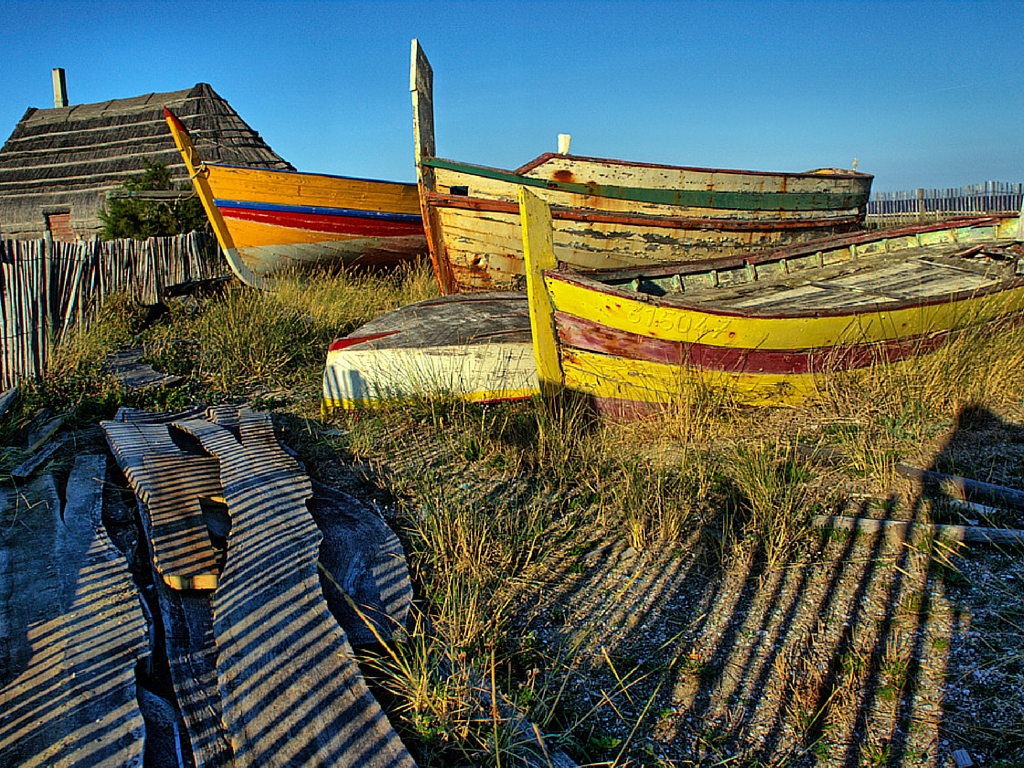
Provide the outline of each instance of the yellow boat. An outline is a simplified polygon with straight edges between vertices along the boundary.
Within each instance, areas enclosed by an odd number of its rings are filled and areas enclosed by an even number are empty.
[[[341,265],[360,268],[390,267],[428,253],[415,184],[296,172],[246,168],[202,162],[185,127],[166,107],[164,115],[224,254],[233,272],[249,286],[271,288],[273,275],[297,268]]]
[[[550,206],[524,187],[519,194],[532,328],[539,380],[544,390],[562,386],[586,394],[602,412],[620,416],[640,415],[683,401],[695,385],[729,388],[738,402],[756,405],[796,404],[816,397],[824,374],[855,370],[879,361],[892,362],[928,352],[967,327],[1024,312],[1024,235],[1019,215],[985,216],[893,230],[836,237],[774,251],[642,269],[578,271],[558,265],[559,251],[553,244]]]

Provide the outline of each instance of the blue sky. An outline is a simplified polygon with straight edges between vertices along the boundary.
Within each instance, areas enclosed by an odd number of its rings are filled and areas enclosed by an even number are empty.
[[[511,169],[556,146],[557,133],[571,133],[573,153],[671,164],[787,171],[852,164],[875,175],[875,190],[960,186],[987,180],[1024,182],[1024,2],[815,2],[487,2],[252,2],[0,0],[0,133],[6,139],[28,106],[52,107],[51,68],[65,67],[71,103],[88,103],[210,83],[271,146],[300,170],[410,181],[414,178],[408,67],[411,38],[419,38],[434,68],[438,155]]]

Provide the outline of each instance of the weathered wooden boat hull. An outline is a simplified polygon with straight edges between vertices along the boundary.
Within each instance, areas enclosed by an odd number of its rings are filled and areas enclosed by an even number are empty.
[[[346,337],[333,343],[328,353],[323,386],[324,409],[349,409],[405,401],[415,398],[452,397],[473,402],[489,402],[530,398],[539,393],[526,296],[520,292],[450,296],[419,302],[377,318]]]
[[[436,158],[433,131],[432,70],[416,40],[413,44],[412,79],[417,168],[424,221],[433,263],[442,292],[521,289],[525,284],[517,194],[524,185],[551,205],[558,257],[571,267],[584,269],[647,265],[684,260],[699,260],[759,249],[770,249],[858,229],[863,225],[872,176],[833,168],[797,174],[682,167],[547,153],[513,172]]]
[[[242,280],[256,287],[270,287],[269,279],[289,270],[328,266],[371,268],[389,267],[427,254],[416,185],[411,184],[286,171],[265,170],[201,163],[185,129],[168,109],[164,114],[229,265]]]
[[[626,416],[690,401],[708,388],[725,389],[738,402],[756,405],[796,404],[816,397],[825,377],[928,353],[962,329],[1024,312],[1024,262],[1018,253],[973,263],[969,259],[988,248],[1000,253],[1020,236],[1019,217],[988,217],[936,225],[842,237],[765,253],[647,269],[602,270],[588,273],[556,268],[557,246],[552,244],[547,204],[523,190],[523,234],[529,267],[528,282],[541,386],[563,386],[587,394],[602,411]]]

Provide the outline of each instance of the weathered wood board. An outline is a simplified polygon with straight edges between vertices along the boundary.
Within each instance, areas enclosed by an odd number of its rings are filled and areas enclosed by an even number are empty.
[[[64,442],[64,438],[52,442],[30,456],[24,461],[10,472],[12,478],[22,480],[30,476],[38,469],[60,449]]]
[[[216,587],[219,568],[198,498],[220,495],[218,462],[208,457],[187,455],[173,443],[167,424],[109,421],[101,423],[115,457],[142,505],[144,526],[150,544],[154,565],[161,578],[171,587],[177,589],[212,589]]]
[[[105,369],[121,382],[125,388],[138,390],[180,384],[183,380],[181,376],[158,372],[151,365],[141,362],[144,353],[143,349],[120,350],[108,356],[104,364]]]
[[[164,648],[175,696],[185,727],[185,733],[197,768],[216,768],[233,765],[231,743],[222,720],[222,710],[216,675],[216,648],[213,633],[213,616],[212,593],[172,589],[157,578],[155,586],[164,632]]]
[[[12,387],[0,393],[0,418],[4,415],[17,398],[18,394],[18,387]]]
[[[147,648],[145,622],[126,561],[108,538],[101,519],[106,460],[103,456],[79,456],[69,479],[66,510],[61,520],[59,497],[51,475],[43,476],[4,499],[0,528],[5,533],[0,554],[0,709],[0,766],[142,766],[145,727],[136,696],[135,666]]]
[[[172,683],[196,766],[227,766],[232,764],[231,744],[221,718],[222,708],[216,679],[216,649],[213,632],[212,592],[180,588],[194,582],[209,584],[218,571],[214,555],[196,496],[220,494],[219,466],[214,458],[185,455],[171,439],[167,421],[176,416],[121,408],[114,421],[101,423],[124,475],[134,488],[154,567],[156,595],[164,631],[164,647]],[[187,481],[188,491],[180,494],[157,474],[170,462],[180,462],[196,471]],[[177,498],[187,505],[185,515],[178,518],[173,500]],[[177,416],[198,416],[202,410],[191,410]],[[179,547],[174,537],[179,536],[191,546]],[[161,500],[162,492],[170,490],[171,500]],[[148,505],[153,502],[159,508],[154,516]],[[198,560],[191,559],[198,547]],[[171,569],[161,575],[160,567]]]
[[[306,504],[324,538],[319,550],[319,564],[324,595],[330,609],[354,645],[374,644],[378,639],[345,600],[341,590],[355,602],[364,616],[372,622],[377,635],[388,640],[399,630],[403,630],[412,604],[413,590],[401,543],[377,512],[366,504],[342,492],[312,481],[313,496]]]
[[[174,423],[199,439],[204,448],[220,460],[222,486],[232,520],[227,559],[214,599],[214,632],[218,649],[217,668],[225,725],[230,733],[236,765],[410,766],[414,764],[361,677],[346,636],[328,610],[317,579],[316,560],[321,538],[304,504],[313,495],[310,483],[295,462],[276,443],[268,415],[241,409],[238,440],[226,427],[196,418]]]

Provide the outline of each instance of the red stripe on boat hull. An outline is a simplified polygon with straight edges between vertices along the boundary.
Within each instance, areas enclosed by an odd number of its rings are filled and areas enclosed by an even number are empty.
[[[818,230],[832,234],[853,231],[859,227],[861,219],[859,215],[790,219],[775,217],[740,219],[726,216],[714,217],[661,216],[568,207],[553,205],[551,211],[553,220],[559,220],[685,230],[750,232],[768,232],[798,230]],[[512,202],[430,192],[427,196],[428,204],[438,208],[449,208],[482,212],[501,213],[519,216],[518,204]]]
[[[867,367],[875,363],[889,363],[929,352],[943,344],[951,334],[950,330],[875,343],[840,345],[824,349],[790,350],[773,350],[720,347],[695,343],[667,341],[611,328],[560,312],[555,313],[560,343],[578,349],[623,358],[674,365],[684,365],[697,369],[729,373],[800,374],[844,371]]]
[[[391,237],[406,237],[412,235],[423,235],[423,225],[419,223],[389,221],[380,219],[277,211],[252,210],[225,206],[218,208],[224,218],[246,221],[293,229],[341,235]]]

